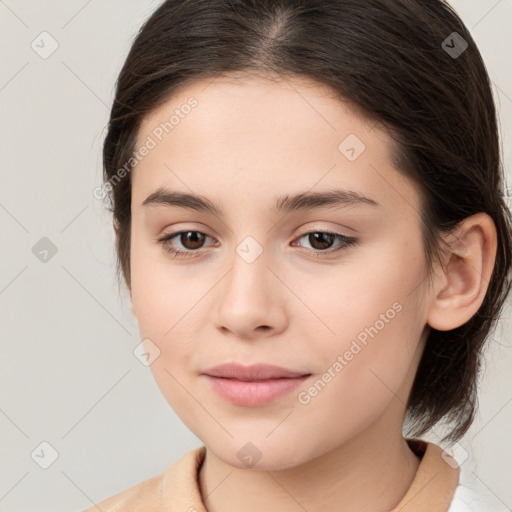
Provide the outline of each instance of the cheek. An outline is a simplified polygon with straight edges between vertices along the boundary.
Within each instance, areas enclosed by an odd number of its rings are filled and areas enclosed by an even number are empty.
[[[134,313],[138,320],[141,336],[159,339],[163,337],[176,321],[175,316],[181,311],[180,303],[183,292],[179,282],[174,281],[171,271],[172,269],[162,256],[163,249],[158,245],[146,240],[138,230],[133,230],[131,244],[131,294]]]
[[[395,335],[401,340],[396,324],[403,324],[402,319],[421,312],[418,296],[422,289],[422,277],[425,273],[424,264],[420,240],[396,236],[385,242],[381,240],[347,256],[337,267],[321,268],[312,273],[290,271],[283,274],[285,282],[293,283],[293,291],[308,308],[301,316],[310,320],[306,323],[302,321],[297,314],[295,320],[311,326],[308,339],[318,344],[318,352],[323,353],[322,347],[335,346],[340,349],[356,337],[364,343],[365,339],[380,338]]]
[[[160,258],[155,258],[154,250],[143,242],[138,241],[136,235],[132,240],[131,265],[131,292],[133,311],[136,317],[141,339],[149,339],[157,347],[159,354],[150,367],[159,385],[172,379],[165,369],[174,374],[174,366],[184,361],[187,357],[187,344],[182,342],[188,338],[180,336],[179,330],[183,326],[179,319],[185,315],[183,308],[184,299],[182,290],[179,283],[173,281],[172,276],[168,270],[161,268]],[[182,343],[178,351],[175,346],[179,339]]]
[[[325,281],[315,281],[317,294],[304,286],[301,297],[322,322],[314,318],[308,336],[312,346],[312,353],[318,354],[323,364],[320,372],[327,372],[326,379],[330,381],[323,388],[320,382],[318,388],[324,398],[317,401],[326,405],[331,400],[344,408],[370,411],[383,406],[396,396],[405,404],[407,396],[402,396],[401,387],[405,388],[418,356],[417,348],[425,322],[422,301],[422,276],[425,271],[419,240],[417,245],[408,251],[401,251],[396,247],[379,251],[380,257],[373,256],[373,264],[361,260],[358,272],[351,266]],[[319,336],[320,329],[324,334]]]
[[[149,256],[144,256],[143,250],[135,250],[132,261],[132,300],[134,313],[136,317],[141,338],[150,340],[157,347],[158,355],[150,366],[153,377],[161,392],[171,407],[182,415],[191,407],[191,399],[187,391],[190,375],[187,373],[194,369],[193,360],[196,348],[191,340],[195,338],[191,329],[197,329],[200,321],[197,317],[197,313],[192,306],[197,300],[189,288],[183,288],[184,284],[167,269],[158,267],[153,257],[153,264],[148,264],[151,260]]]
[[[339,335],[334,343],[322,343],[317,350],[309,353],[322,354],[323,368],[308,388],[301,389],[301,395],[297,397],[299,415],[294,416],[297,422],[302,424],[304,430],[316,430],[321,423],[324,439],[328,442],[337,442],[365,429],[388,412],[396,418],[401,416],[405,411],[408,395],[420,353],[416,351],[421,330],[415,318],[416,311],[412,300],[404,301],[394,302],[395,308],[373,306],[376,312],[385,314],[383,320],[371,312],[358,311],[359,321],[355,321],[347,312],[343,316],[346,321],[337,325]]]
[[[193,358],[197,351],[196,334],[202,330],[209,320],[206,293],[219,276],[191,276],[191,269],[186,265],[180,265],[172,262],[161,247],[143,240],[138,240],[136,234],[132,239],[131,267],[132,297],[133,311],[137,319],[141,339],[149,339],[158,347],[160,354],[150,367],[158,384],[167,388],[165,395],[179,387],[169,374],[175,375],[182,383],[185,379],[187,371],[195,370]]]

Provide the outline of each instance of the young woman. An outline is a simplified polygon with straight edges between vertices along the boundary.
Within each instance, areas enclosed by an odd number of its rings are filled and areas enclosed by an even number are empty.
[[[447,3],[437,0],[167,0],[143,24],[120,74],[104,147],[105,189],[112,203],[120,272],[129,290],[147,361],[165,398],[187,426],[205,444],[171,465],[167,471],[99,503],[89,511],[245,511],[442,512],[508,510],[498,499],[484,506],[481,496],[460,484],[460,465],[438,445],[420,438],[439,423],[447,428],[443,441],[457,442],[467,430],[475,415],[477,382],[483,347],[508,295],[512,250],[511,219],[504,200],[496,114],[489,79],[479,52],[466,27]]]

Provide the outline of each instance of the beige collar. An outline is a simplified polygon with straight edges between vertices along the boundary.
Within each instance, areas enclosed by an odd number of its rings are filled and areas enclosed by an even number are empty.
[[[440,447],[436,444],[416,439],[407,439],[408,444],[415,453],[422,458],[413,482],[406,494],[395,508],[391,512],[447,512],[454,495],[459,479],[460,468],[454,458],[449,455]]]
[[[416,475],[409,489],[398,505],[391,512],[447,512],[449,508],[459,480],[460,469],[455,460],[447,454],[436,444],[421,440],[413,439],[407,439],[409,446],[421,459]],[[201,497],[198,476],[199,469],[204,460],[207,449],[203,446],[188,453],[172,465],[163,473],[162,490],[162,500],[169,512],[181,512],[188,511],[207,512]]]

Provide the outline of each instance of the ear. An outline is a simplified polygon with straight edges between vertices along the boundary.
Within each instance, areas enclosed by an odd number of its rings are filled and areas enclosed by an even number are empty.
[[[484,299],[494,267],[497,248],[497,234],[495,225],[491,217],[484,213],[478,213],[465,219],[450,233],[444,238],[447,243],[447,252],[443,257],[443,267],[441,271],[436,271],[432,296],[427,316],[427,322],[432,328],[442,331],[451,330],[464,324],[477,312]]]

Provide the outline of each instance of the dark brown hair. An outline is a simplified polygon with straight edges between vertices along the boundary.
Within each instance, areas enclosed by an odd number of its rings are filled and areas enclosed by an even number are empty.
[[[433,256],[439,257],[442,245],[440,235],[454,229],[460,221],[478,212],[486,212],[496,224],[498,237],[497,257],[484,302],[476,314],[464,325],[449,331],[431,330],[410,394],[406,420],[412,436],[422,436],[442,419],[453,427],[443,440],[459,440],[473,422],[477,404],[477,385],[484,343],[500,314],[510,287],[512,220],[504,199],[504,180],[495,107],[489,78],[479,51],[466,27],[452,8],[440,0],[167,0],[146,20],[135,39],[118,78],[103,152],[104,176],[114,220],[119,278],[121,271],[129,289],[130,285],[131,173],[117,173],[131,161],[141,121],[181,88],[199,79],[237,72],[264,75],[303,76],[329,86],[342,99],[347,100],[369,120],[380,123],[394,139],[393,157],[398,170],[415,181],[422,192],[421,226],[428,268],[432,268]]]

